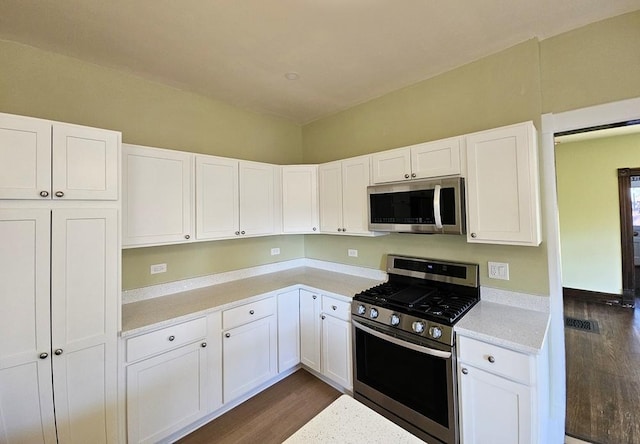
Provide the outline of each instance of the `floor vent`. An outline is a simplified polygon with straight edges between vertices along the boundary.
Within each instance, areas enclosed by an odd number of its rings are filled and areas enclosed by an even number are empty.
[[[599,329],[597,321],[591,320],[578,319],[569,317],[565,317],[565,327],[593,333],[599,333]]]

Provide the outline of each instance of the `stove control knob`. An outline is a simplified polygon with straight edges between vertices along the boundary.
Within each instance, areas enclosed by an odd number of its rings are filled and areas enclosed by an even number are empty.
[[[442,336],[442,332],[441,328],[434,326],[433,326],[429,328],[429,334],[435,339],[437,339],[441,337]]]
[[[359,305],[357,309],[358,314],[360,315],[364,315],[366,312],[366,307],[363,305]]]
[[[392,326],[396,326],[400,324],[400,319],[398,315],[394,314],[392,314],[390,318],[390,322]]]
[[[425,326],[423,322],[417,321],[412,323],[412,328],[414,332],[419,333],[423,333],[424,331]]]
[[[378,310],[374,308],[371,308],[370,313],[370,318],[372,319],[376,319],[378,316]]]

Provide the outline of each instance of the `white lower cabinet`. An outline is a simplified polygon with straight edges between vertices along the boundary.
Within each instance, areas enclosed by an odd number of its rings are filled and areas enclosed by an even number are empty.
[[[539,357],[518,352],[466,337],[458,337],[458,371],[461,433],[461,443],[466,444],[523,444],[540,443],[539,422],[540,415],[538,409],[540,405],[541,387],[540,380],[544,371]]]
[[[275,296],[260,301],[231,309],[223,312],[223,399],[225,403],[233,400],[245,394],[276,376],[278,371],[277,364],[277,318],[275,314]],[[264,316],[253,321],[252,317]],[[246,313],[246,317],[242,317],[242,313]],[[227,317],[228,312],[233,315]],[[235,326],[240,323],[244,325]]]
[[[220,329],[220,312],[131,338],[127,340],[127,360],[134,362],[127,366],[126,375],[128,443],[145,443],[156,442],[185,427],[221,406],[221,386],[220,345],[217,333]]]
[[[301,363],[316,371],[347,390],[352,390],[351,341],[350,304],[346,301],[324,295],[320,295],[306,290],[300,290],[301,354]]]
[[[299,290],[297,289],[282,293],[277,295],[278,329],[278,372],[281,373],[299,364],[300,362],[300,329]]]

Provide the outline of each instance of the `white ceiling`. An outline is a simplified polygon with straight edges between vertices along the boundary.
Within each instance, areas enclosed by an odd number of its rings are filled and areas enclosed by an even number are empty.
[[[640,9],[640,0],[230,0],[0,0],[0,39],[17,41],[117,69],[226,102],[243,108],[284,117],[298,123],[306,123],[425,79],[535,37],[543,39],[601,19]],[[299,73],[300,79],[291,81],[285,78],[287,72]]]

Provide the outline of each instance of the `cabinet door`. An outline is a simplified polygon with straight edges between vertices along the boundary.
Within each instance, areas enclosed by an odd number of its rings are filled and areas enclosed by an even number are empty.
[[[368,205],[367,188],[370,184],[370,156],[362,156],[356,158],[348,159],[342,162],[342,195],[343,233],[350,234],[370,234],[368,227]]]
[[[540,211],[536,133],[532,122],[525,123],[481,132],[467,136],[467,182],[468,231],[467,240],[471,242],[521,245],[539,245],[541,241],[540,228]]]
[[[0,382],[0,442],[10,444],[27,443],[56,443],[51,377],[50,312],[49,284],[50,274],[50,211],[46,209],[34,210],[14,210],[0,209],[0,267],[2,274],[0,281]]]
[[[319,197],[319,203],[320,231],[332,234],[342,233],[343,224],[343,207],[342,174],[342,162],[337,161],[318,166]]]
[[[123,216],[122,225],[124,246],[184,242],[191,238],[192,210],[192,167],[193,155],[189,153],[136,146],[123,144]]]
[[[462,137],[456,137],[447,139],[415,145],[411,147],[411,156],[412,178],[426,178],[450,175],[457,175],[461,174],[461,163],[460,154]]]
[[[52,190],[53,199],[100,200],[118,200],[118,174],[120,142],[120,136],[117,132],[106,130],[59,123],[53,123],[53,139],[52,160],[53,182]]]
[[[300,338],[300,343],[301,363],[318,372],[321,370],[320,363],[321,356],[320,351],[321,336],[320,301],[319,295],[305,290],[300,290],[300,327],[301,331]]]
[[[58,437],[61,442],[87,442],[96,443],[117,441],[117,353],[118,275],[119,253],[117,233],[118,227],[118,215],[116,209],[58,209],[52,211],[51,258],[51,338],[54,355],[52,361],[56,419]]]
[[[466,444],[528,444],[532,442],[531,429],[531,395],[530,388],[522,384],[516,383],[476,368],[460,364],[461,370],[459,375],[460,393],[460,407],[461,443]]]
[[[409,148],[402,148],[371,154],[372,171],[372,180],[374,184],[407,180],[411,178],[411,153]]]
[[[225,403],[237,398],[262,384],[277,374],[277,322],[275,316],[270,316],[224,332],[223,343],[223,399]]]
[[[158,441],[199,419],[207,413],[208,382],[206,376],[207,359],[206,348],[201,347],[201,342],[197,342],[131,365],[127,367],[127,404],[128,442],[133,443],[150,443]],[[96,442],[94,441],[78,441],[82,442]]]
[[[240,220],[241,235],[253,236],[273,234],[276,230],[274,208],[276,203],[275,196],[275,175],[277,171],[276,167],[272,165],[254,162],[241,161],[239,166]]]
[[[238,160],[208,156],[198,156],[196,158],[196,231],[198,239],[210,239],[234,237],[239,234],[239,202],[238,179]]]
[[[322,316],[322,373],[348,390],[352,390],[351,347],[350,323],[346,321],[324,314]]]
[[[283,233],[310,233],[317,232],[318,228],[318,200],[317,167],[314,165],[296,165],[282,167],[282,180],[283,200],[282,204],[283,218]]]
[[[299,290],[293,290],[285,293],[278,294],[277,299],[278,325],[278,372],[282,372],[291,368],[300,363],[300,340],[299,297]]]
[[[51,199],[51,123],[36,119],[0,114],[0,167],[0,199]],[[40,193],[47,193],[41,197]]]

